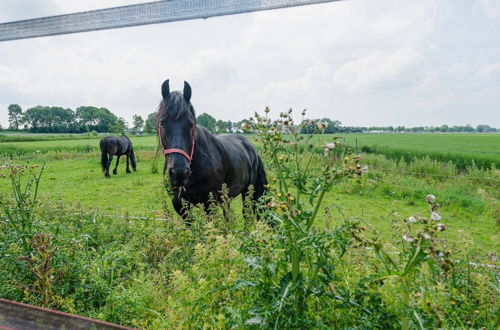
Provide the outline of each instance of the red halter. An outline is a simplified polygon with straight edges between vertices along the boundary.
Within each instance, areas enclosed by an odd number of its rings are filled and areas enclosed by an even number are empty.
[[[167,155],[173,153],[178,153],[184,156],[188,160],[189,164],[191,164],[195,149],[195,132],[196,126],[193,126],[191,133],[192,137],[192,143],[191,152],[189,156],[184,150],[177,148],[164,149],[164,145],[162,139],[162,135],[161,126],[158,126],[158,133],[161,145],[164,155]]]

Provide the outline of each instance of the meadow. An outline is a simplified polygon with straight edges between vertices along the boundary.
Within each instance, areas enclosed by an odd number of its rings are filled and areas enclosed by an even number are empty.
[[[300,148],[294,151],[311,158],[314,165],[309,173],[301,173],[287,142],[271,142],[269,132],[262,130],[250,137],[262,154],[271,184],[270,200],[266,202],[264,221],[243,217],[241,199],[232,200],[230,216],[225,218],[218,207],[208,214],[194,208],[190,214],[193,225],[188,229],[172,210],[162,175],[153,171],[157,142],[154,136],[131,137],[138,160],[138,172],[126,175],[122,161],[117,174],[106,180],[99,166],[98,137],[51,140],[39,135],[40,141],[0,142],[0,164],[4,164],[0,181],[1,210],[0,235],[0,297],[36,304],[138,327],[268,328],[380,327],[391,328],[460,327],[496,327],[499,323],[498,299],[500,284],[496,268],[472,266],[469,262],[498,265],[495,258],[500,252],[500,173],[498,169],[500,134],[423,134],[347,135],[335,141],[345,141],[347,147],[337,148],[334,154],[323,154],[325,143],[334,141],[333,136],[311,137],[317,147],[312,153]],[[429,208],[438,208],[446,231],[431,221]],[[360,159],[351,151],[357,138],[359,149],[371,147]],[[412,157],[390,155],[386,150],[402,150]],[[288,192],[278,190],[282,180],[292,186]],[[281,167],[273,157],[269,150],[284,158]],[[297,181],[317,189],[297,188]],[[425,198],[431,193],[439,202],[430,202]],[[444,161],[429,155],[448,155]],[[478,158],[489,162],[476,165]]]

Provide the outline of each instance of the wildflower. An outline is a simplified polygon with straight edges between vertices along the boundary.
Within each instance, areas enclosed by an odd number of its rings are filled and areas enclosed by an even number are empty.
[[[270,111],[269,107],[266,107],[264,111],[265,113],[269,113]]]
[[[332,150],[336,147],[335,143],[327,143],[325,147],[325,149]]]
[[[39,150],[34,151],[38,154],[39,153],[41,153],[41,151]]]
[[[436,212],[432,212],[431,216],[432,220],[437,221],[441,220],[443,218]]]
[[[364,173],[368,172],[369,168],[368,165],[363,165],[361,168],[362,173]]]
[[[411,216],[408,218],[408,222],[413,223],[417,223],[417,219],[413,216]]]
[[[410,243],[415,242],[415,238],[408,234],[404,235],[401,237],[406,241]]]
[[[327,128],[327,124],[325,122],[321,122],[321,121],[316,124],[316,125],[319,130],[325,130]]]
[[[437,231],[444,231],[446,228],[444,224],[440,223],[439,222],[435,228]]]
[[[281,198],[282,196],[282,194],[281,193],[277,193],[277,197]]]
[[[241,125],[241,129],[244,131],[248,131],[250,130],[250,126],[246,123],[242,123]]]
[[[426,196],[426,199],[429,204],[431,204],[435,202],[436,198],[433,194],[430,194]]]
[[[431,239],[431,235],[425,232],[422,234],[422,236],[425,240],[429,240]]]
[[[293,196],[289,196],[291,197],[288,197],[289,201],[294,201],[294,197]]]
[[[324,148],[324,156],[326,157],[329,153],[329,152],[335,148],[335,144],[333,143],[327,143]]]
[[[280,155],[278,158],[279,161],[281,161],[285,159],[285,156],[284,155]]]
[[[305,116],[306,113],[306,109],[304,109],[301,114],[303,116]]]

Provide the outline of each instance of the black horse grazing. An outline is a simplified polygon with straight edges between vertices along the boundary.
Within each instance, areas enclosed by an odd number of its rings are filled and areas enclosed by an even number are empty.
[[[123,135],[119,137],[108,136],[103,138],[100,142],[101,156],[101,161],[102,169],[105,173],[105,177],[110,178],[109,169],[114,155],[118,156],[117,157],[116,164],[112,174],[117,174],[117,169],[119,162],[120,156],[126,155],[126,172],[131,173],[129,166],[129,159],[132,164],[133,171],[136,171],[136,161],[135,156],[133,150],[132,144],[128,137]]]
[[[180,216],[185,217],[182,200],[195,204],[201,203],[208,209],[210,194],[219,200],[223,183],[227,185],[229,198],[242,194],[243,200],[252,184],[254,188],[252,200],[257,201],[266,191],[267,180],[262,162],[252,144],[243,136],[231,134],[213,135],[206,128],[196,125],[194,109],[190,102],[191,96],[191,86],[185,81],[183,93],[176,91],[170,92],[168,79],[162,85],[161,90],[163,98],[159,106],[157,117],[157,130],[165,157],[163,174],[168,173],[174,194],[173,199],[173,207]]]

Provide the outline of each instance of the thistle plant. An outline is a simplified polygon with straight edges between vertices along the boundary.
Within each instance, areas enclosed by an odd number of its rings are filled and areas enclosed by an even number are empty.
[[[258,138],[276,177],[271,179],[264,215],[276,228],[274,237],[275,251],[281,251],[279,256],[272,265],[261,266],[271,270],[264,275],[274,281],[265,280],[261,282],[262,290],[273,292],[270,296],[271,302],[265,306],[274,306],[272,311],[255,311],[256,314],[267,315],[267,322],[272,322],[275,328],[293,325],[285,323],[286,315],[296,314],[295,320],[305,319],[306,306],[312,297],[328,297],[331,293],[328,287],[334,276],[334,262],[331,249],[339,246],[339,242],[351,243],[350,239],[340,240],[330,231],[318,229],[314,224],[318,222],[325,194],[339,181],[348,177],[360,177],[363,171],[359,157],[351,154],[341,147],[338,137],[334,137],[328,142],[322,136],[327,124],[321,122],[305,119],[305,109],[302,113],[302,120],[300,124],[295,124],[292,110],[280,114],[279,119],[273,121],[268,117],[269,109],[266,107],[264,116],[257,114],[249,121],[253,124],[243,128],[255,130],[258,134]],[[256,267],[256,259],[252,259],[252,267]],[[344,246],[338,250],[346,251]],[[351,230],[345,230],[346,236]],[[309,131],[304,136],[303,131]],[[252,322],[257,322],[253,317]]]
[[[386,250],[383,244],[377,239],[365,241],[374,249],[377,256],[383,266],[382,270],[376,275],[372,275],[368,280],[372,282],[379,281],[383,282],[387,280],[396,279],[400,285],[400,297],[404,307],[401,323],[401,329],[409,329],[411,325],[411,318],[415,318],[418,325],[422,327],[422,319],[419,315],[417,305],[411,298],[416,294],[415,290],[422,289],[415,285],[417,276],[419,276],[424,272],[423,267],[427,266],[432,275],[425,278],[433,280],[432,286],[445,281],[454,268],[454,264],[451,258],[451,251],[447,249],[446,242],[439,238],[439,234],[447,228],[441,223],[442,217],[437,211],[440,206],[436,201],[436,196],[429,194],[426,198],[429,208],[429,217],[413,215],[402,221],[403,232],[400,243],[404,251],[397,257],[393,257]],[[437,325],[441,325],[438,318]]]
[[[12,198],[8,198],[7,196],[0,194],[0,206],[6,217],[0,219],[6,227],[10,227],[13,236],[19,240],[25,250],[30,250],[30,245],[29,241],[33,234],[33,214],[39,202],[37,198],[40,181],[44,166],[40,167],[33,165],[23,165],[3,164],[0,169],[0,177],[10,179],[12,190]]]

